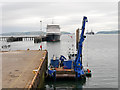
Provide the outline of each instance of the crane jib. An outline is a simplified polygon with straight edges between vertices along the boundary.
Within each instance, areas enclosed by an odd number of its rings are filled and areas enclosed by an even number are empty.
[[[78,49],[76,58],[74,63],[75,63],[74,69],[76,73],[76,76],[79,77],[83,74],[84,74],[82,66],[82,49],[83,43],[85,36],[84,37],[85,25],[87,21],[88,23],[87,17],[85,15],[83,18],[82,27],[82,31],[80,36],[80,40],[78,45]]]

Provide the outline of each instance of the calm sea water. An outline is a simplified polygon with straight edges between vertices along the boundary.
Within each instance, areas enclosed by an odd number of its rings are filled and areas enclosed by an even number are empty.
[[[93,35],[88,35],[85,40],[83,46],[83,62],[84,66],[86,66],[88,62],[89,67],[92,71],[92,76],[91,78],[87,78],[85,82],[81,81],[79,82],[71,81],[67,81],[49,82],[45,82],[45,84],[44,86],[46,90],[53,89],[63,89],[68,90],[72,88],[118,88],[118,35],[97,35],[91,36]],[[68,53],[71,52],[75,51],[75,36],[73,35],[62,35],[61,37],[61,41],[59,42],[45,42],[34,44],[34,42],[32,41],[28,41],[14,42],[10,43],[11,47],[11,50],[27,50],[27,48],[34,50],[38,50],[40,45],[42,44],[43,45],[43,49],[47,49],[48,51],[49,60],[54,54],[57,58],[58,57],[61,55],[63,55],[67,57]],[[71,48],[71,50],[68,49]]]

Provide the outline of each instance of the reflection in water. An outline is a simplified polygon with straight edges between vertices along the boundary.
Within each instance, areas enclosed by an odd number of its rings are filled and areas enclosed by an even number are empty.
[[[62,90],[66,89],[64,90],[68,89],[66,90],[74,89],[78,89],[82,90],[82,86],[86,83],[86,79],[82,79],[84,80],[64,80],[54,81],[50,81],[46,80],[45,83],[46,81],[45,86],[46,90],[50,90],[48,89],[52,90],[50,89],[55,90],[59,90],[64,89]]]

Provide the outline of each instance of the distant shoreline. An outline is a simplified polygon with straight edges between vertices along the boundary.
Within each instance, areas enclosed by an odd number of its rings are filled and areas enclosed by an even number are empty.
[[[117,30],[113,31],[100,31],[95,34],[120,34],[120,30]]]
[[[0,36],[17,36],[30,35],[41,35],[41,34],[45,35],[46,33],[47,32],[36,31],[32,31],[30,32],[16,32],[4,33],[0,34]],[[70,34],[72,33],[68,32],[61,31],[61,34]]]

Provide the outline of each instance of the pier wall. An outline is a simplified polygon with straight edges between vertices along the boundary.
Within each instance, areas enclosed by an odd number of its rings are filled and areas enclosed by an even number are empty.
[[[46,55],[44,59],[43,57],[41,60],[42,62],[39,67],[38,70],[35,75],[31,83],[28,88],[28,90],[34,90],[36,88],[42,88],[46,74],[47,67],[48,63],[48,54],[46,51]]]
[[[40,36],[36,37],[38,36],[32,37],[28,36],[30,37],[0,37],[0,41],[14,42],[19,41],[34,41],[34,43],[38,43],[42,41],[46,41],[46,37],[45,36],[39,37]]]

